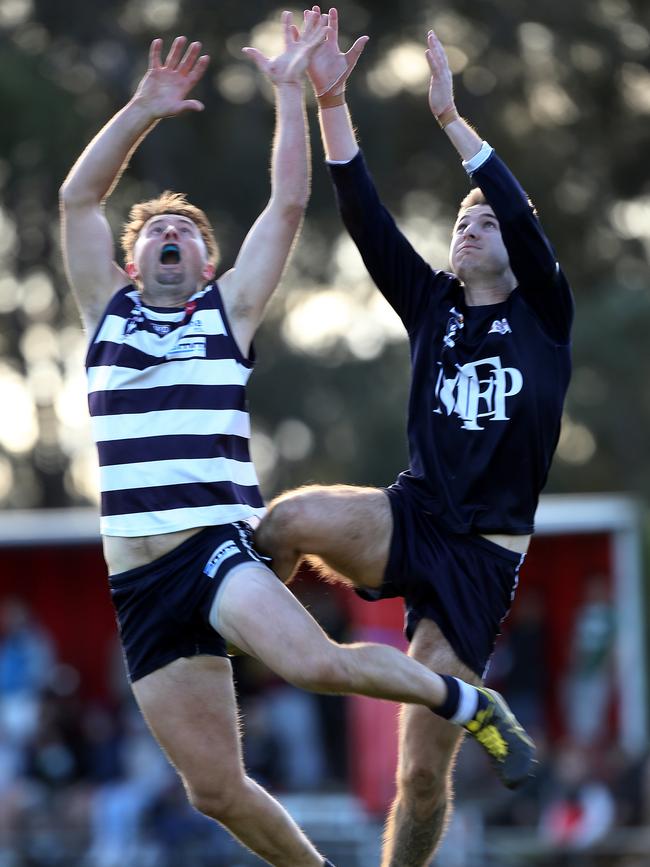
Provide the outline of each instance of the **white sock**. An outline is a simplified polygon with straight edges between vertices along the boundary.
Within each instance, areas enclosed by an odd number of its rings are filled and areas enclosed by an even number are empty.
[[[455,678],[458,684],[460,692],[459,702],[457,711],[449,721],[459,725],[465,725],[475,716],[478,709],[479,699],[479,694],[476,688],[459,679]]]

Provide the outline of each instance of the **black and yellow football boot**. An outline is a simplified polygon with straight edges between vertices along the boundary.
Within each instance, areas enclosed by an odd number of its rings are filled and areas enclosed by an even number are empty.
[[[471,720],[463,726],[472,737],[476,739],[488,755],[499,777],[506,787],[513,789],[518,787],[534,774],[537,763],[535,756],[535,745],[519,723],[501,695],[494,690],[478,687],[479,691],[488,704],[481,701],[479,709]]]

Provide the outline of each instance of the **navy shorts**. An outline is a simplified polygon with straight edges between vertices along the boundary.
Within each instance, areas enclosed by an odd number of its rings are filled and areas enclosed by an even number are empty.
[[[377,590],[368,589],[357,591],[361,597],[370,601],[399,596],[404,597],[406,609],[405,635],[410,641],[421,618],[429,618],[437,624],[459,659],[481,677],[485,674],[502,622],[509,610],[517,586],[519,573],[524,557],[475,534],[453,534],[433,514],[424,511],[398,484],[386,489],[391,506],[394,525],[388,563],[382,587]]]
[[[259,562],[263,559],[252,547],[252,530],[245,521],[232,524],[208,527],[195,534],[167,554],[142,567],[109,576],[109,583],[129,678],[133,682],[179,658],[205,654],[227,657],[225,639],[210,625],[209,616],[215,595],[221,583],[232,568],[243,563]]]

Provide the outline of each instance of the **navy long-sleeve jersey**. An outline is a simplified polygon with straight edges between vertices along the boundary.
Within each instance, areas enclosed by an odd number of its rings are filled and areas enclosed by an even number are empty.
[[[534,514],[558,440],[563,404],[570,377],[570,332],[574,308],[570,288],[524,191],[494,151],[472,176],[496,215],[518,285],[503,303],[479,306],[466,306],[461,283],[453,274],[431,268],[408,242],[379,198],[360,152],[350,163],[329,165],[342,218],[374,282],[400,317],[409,335],[412,371],[408,417],[409,469],[399,475],[398,483],[416,498],[422,509],[435,515],[453,532],[528,534],[534,530]]]

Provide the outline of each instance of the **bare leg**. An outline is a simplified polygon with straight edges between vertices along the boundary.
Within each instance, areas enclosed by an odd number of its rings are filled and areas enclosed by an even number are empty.
[[[284,494],[271,504],[270,513],[257,530],[256,543],[273,557],[273,567],[283,580],[288,580],[302,554],[316,554],[335,571],[334,578],[346,578],[357,587],[379,589],[384,579],[393,530],[392,512],[387,494],[378,489],[343,486],[311,486]],[[418,811],[405,812],[407,806],[415,802],[414,789],[426,789],[437,803],[439,822],[430,811],[431,821],[439,827],[430,837],[432,849],[441,835],[446,808],[448,784],[446,780],[457,746],[459,730],[417,707],[404,711],[402,752],[406,759],[402,769],[403,779],[414,779],[413,785],[403,787],[404,797],[399,799],[395,810],[411,821],[419,818],[424,800],[417,796]],[[322,691],[352,692],[395,700],[396,694],[404,689],[405,678],[414,688],[404,702],[437,707],[447,693],[444,684],[438,701],[422,701],[420,677],[398,661],[382,656],[375,646],[361,645],[355,657],[347,647],[344,657],[335,654],[329,672],[317,673],[314,683],[329,683],[330,687],[301,685]],[[514,718],[500,696],[483,692],[479,701],[488,702],[490,710],[477,719],[468,722],[469,730],[485,750],[501,780],[511,788],[518,786],[533,772],[535,761],[533,744]],[[419,628],[412,654],[430,669],[457,676],[474,684],[478,683],[476,675],[460,663],[432,622],[424,621]],[[279,659],[265,658],[269,665],[289,680],[292,673],[284,674],[279,667],[286,663],[281,654]],[[260,653],[278,653],[274,646],[261,646]]]
[[[340,576],[344,576],[355,585],[375,588],[381,586],[387,562],[392,532],[392,513],[387,495],[379,489],[337,485],[327,486],[308,486],[283,494],[272,502],[255,535],[255,542],[260,551],[273,557],[273,570],[285,582],[289,580],[302,556],[306,554],[317,555]]]
[[[180,775],[191,803],[200,811],[224,825],[232,834],[267,862],[278,867],[322,867],[323,859],[280,804],[245,774],[241,754],[236,703],[229,660],[217,657],[198,656],[187,659],[180,659],[136,682],[133,686],[135,696],[149,726]]]
[[[356,694],[402,702],[417,703],[429,707],[440,706],[446,697],[447,689],[442,678],[395,648],[386,645],[365,643],[341,645],[331,641],[315,620],[270,570],[261,565],[240,566],[221,588],[216,616],[212,623],[226,640],[247,653],[261,660],[284,679],[301,688],[321,693]]]
[[[462,730],[418,707],[404,706],[401,711],[397,792],[385,829],[382,867],[423,867],[429,863],[442,836],[450,816],[452,797],[451,775],[456,754],[461,742]],[[422,620],[418,626],[409,653],[430,668],[452,674],[474,684],[480,683],[479,678],[459,661],[437,626],[431,620]]]

